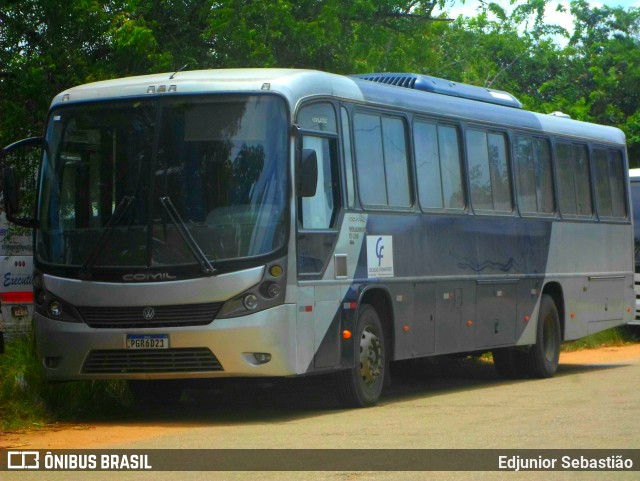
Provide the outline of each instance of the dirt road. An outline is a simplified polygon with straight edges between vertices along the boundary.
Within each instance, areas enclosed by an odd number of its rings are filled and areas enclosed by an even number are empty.
[[[194,403],[180,406],[177,411],[171,410],[142,413],[135,418],[114,419],[106,422],[62,423],[51,425],[39,430],[0,433],[0,448],[11,449],[76,449],[151,445],[165,438],[192,430],[218,425],[217,433],[224,430],[231,440],[239,435],[228,427],[236,424],[237,430],[249,436],[251,428],[263,418],[266,424],[272,422],[279,417],[289,419],[284,413],[311,419],[318,417],[325,418],[341,412],[324,393],[302,385],[290,387],[293,391],[283,396],[281,392],[259,386],[222,393],[222,399],[199,399]],[[491,388],[500,383],[505,383],[496,376],[491,366],[465,365],[460,363],[453,366],[430,366],[431,372],[419,382],[419,387],[415,388],[415,373],[400,373],[382,400],[382,406],[395,403],[411,405],[420,398],[442,396],[452,398],[458,390],[466,390],[470,393],[479,388]],[[609,365],[619,365],[640,363],[640,343],[621,347],[609,347],[561,353],[559,375],[569,373],[575,376],[591,373],[590,368]],[[262,447],[268,447],[268,431],[259,433],[260,439],[256,439]],[[227,447],[247,447],[241,444],[233,445],[216,434],[215,437]],[[350,433],[345,429],[343,434],[353,439],[358,438],[360,433]],[[544,382],[540,381],[520,381],[515,385],[524,386],[528,383]],[[474,403],[489,404],[477,395]],[[295,404],[291,405],[284,399],[287,395]],[[363,415],[354,410],[352,416],[356,417]],[[640,448],[640,432],[637,439]]]

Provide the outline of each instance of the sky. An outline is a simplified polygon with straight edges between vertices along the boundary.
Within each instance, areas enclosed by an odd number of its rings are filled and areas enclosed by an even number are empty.
[[[572,17],[570,13],[569,0],[549,0],[546,9],[546,23],[558,25],[572,32]],[[476,16],[480,2],[477,0],[466,0],[464,4],[460,1],[454,0],[454,5],[446,8],[450,18],[455,18],[461,15],[469,17]],[[600,7],[604,5],[611,7],[621,6],[625,8],[635,7],[640,8],[640,0],[595,0],[588,2],[595,7]],[[507,0],[493,0],[507,8],[510,2]],[[565,8],[566,12],[556,12],[558,4],[562,4]]]

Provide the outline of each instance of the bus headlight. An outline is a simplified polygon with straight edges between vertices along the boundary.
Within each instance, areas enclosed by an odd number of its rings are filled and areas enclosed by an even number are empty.
[[[254,294],[249,294],[244,297],[243,302],[244,307],[248,310],[255,310],[258,306],[258,299],[256,295]]]
[[[64,311],[62,304],[56,300],[53,300],[49,305],[49,311],[52,316],[56,318],[60,318],[63,315]]]
[[[285,299],[286,277],[284,259],[278,259],[266,265],[264,270],[263,277],[259,282],[246,290],[225,301],[216,318],[226,319],[231,318],[254,314],[261,311],[275,307],[283,303]]]
[[[276,298],[280,294],[281,290],[281,286],[275,282],[270,282],[268,281],[261,284],[260,288],[260,292],[265,298],[270,299]]]

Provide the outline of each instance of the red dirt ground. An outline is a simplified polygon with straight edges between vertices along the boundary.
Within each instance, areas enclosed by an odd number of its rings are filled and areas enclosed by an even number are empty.
[[[16,449],[20,448],[37,449],[57,449],[98,448],[106,446],[138,441],[163,435],[173,430],[178,431],[187,428],[179,423],[174,426],[165,423],[161,426],[151,424],[143,421],[127,420],[125,425],[114,422],[80,424],[68,423],[56,423],[40,429],[5,432],[0,432],[0,449]],[[562,352],[560,359],[560,364],[584,365],[617,363],[624,362],[640,362],[640,343],[621,346],[603,347],[596,349],[588,349],[572,352]]]

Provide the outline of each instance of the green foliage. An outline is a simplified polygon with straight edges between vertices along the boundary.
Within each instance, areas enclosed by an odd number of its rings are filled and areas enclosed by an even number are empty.
[[[639,336],[636,326],[624,326],[610,329],[609,329],[563,345],[563,351],[569,352],[584,349],[592,349],[613,346],[623,346],[634,342],[638,342]]]
[[[78,420],[99,418],[117,414],[122,415],[131,405],[130,395],[123,381],[79,381],[63,383],[46,383],[43,378],[41,367],[35,354],[33,339],[29,336],[8,341],[4,355],[0,353],[0,429],[10,429],[20,427],[38,427],[51,422],[68,419]]]
[[[41,373],[38,363],[33,353],[32,339],[23,338],[7,343],[6,352],[0,356],[0,412],[1,428],[5,429],[19,426],[40,425],[46,422],[48,418],[48,410],[39,390],[42,384]]]
[[[627,133],[631,160],[640,159],[638,127],[640,64],[640,8],[591,7],[586,0],[571,1],[574,29],[571,36],[559,26],[544,24],[545,0],[512,0],[508,2],[484,2],[476,17],[445,21],[447,7],[464,1],[376,0],[106,0],[69,0],[63,7],[53,0],[6,0],[0,7],[0,129],[0,146],[40,132],[51,97],[72,85],[108,78],[174,70],[179,68],[280,67],[312,68],[341,73],[359,73],[375,71],[413,71],[510,91],[520,98],[526,108],[543,112],[561,110],[578,119],[617,126]],[[568,43],[561,48],[555,41],[564,36]]]

